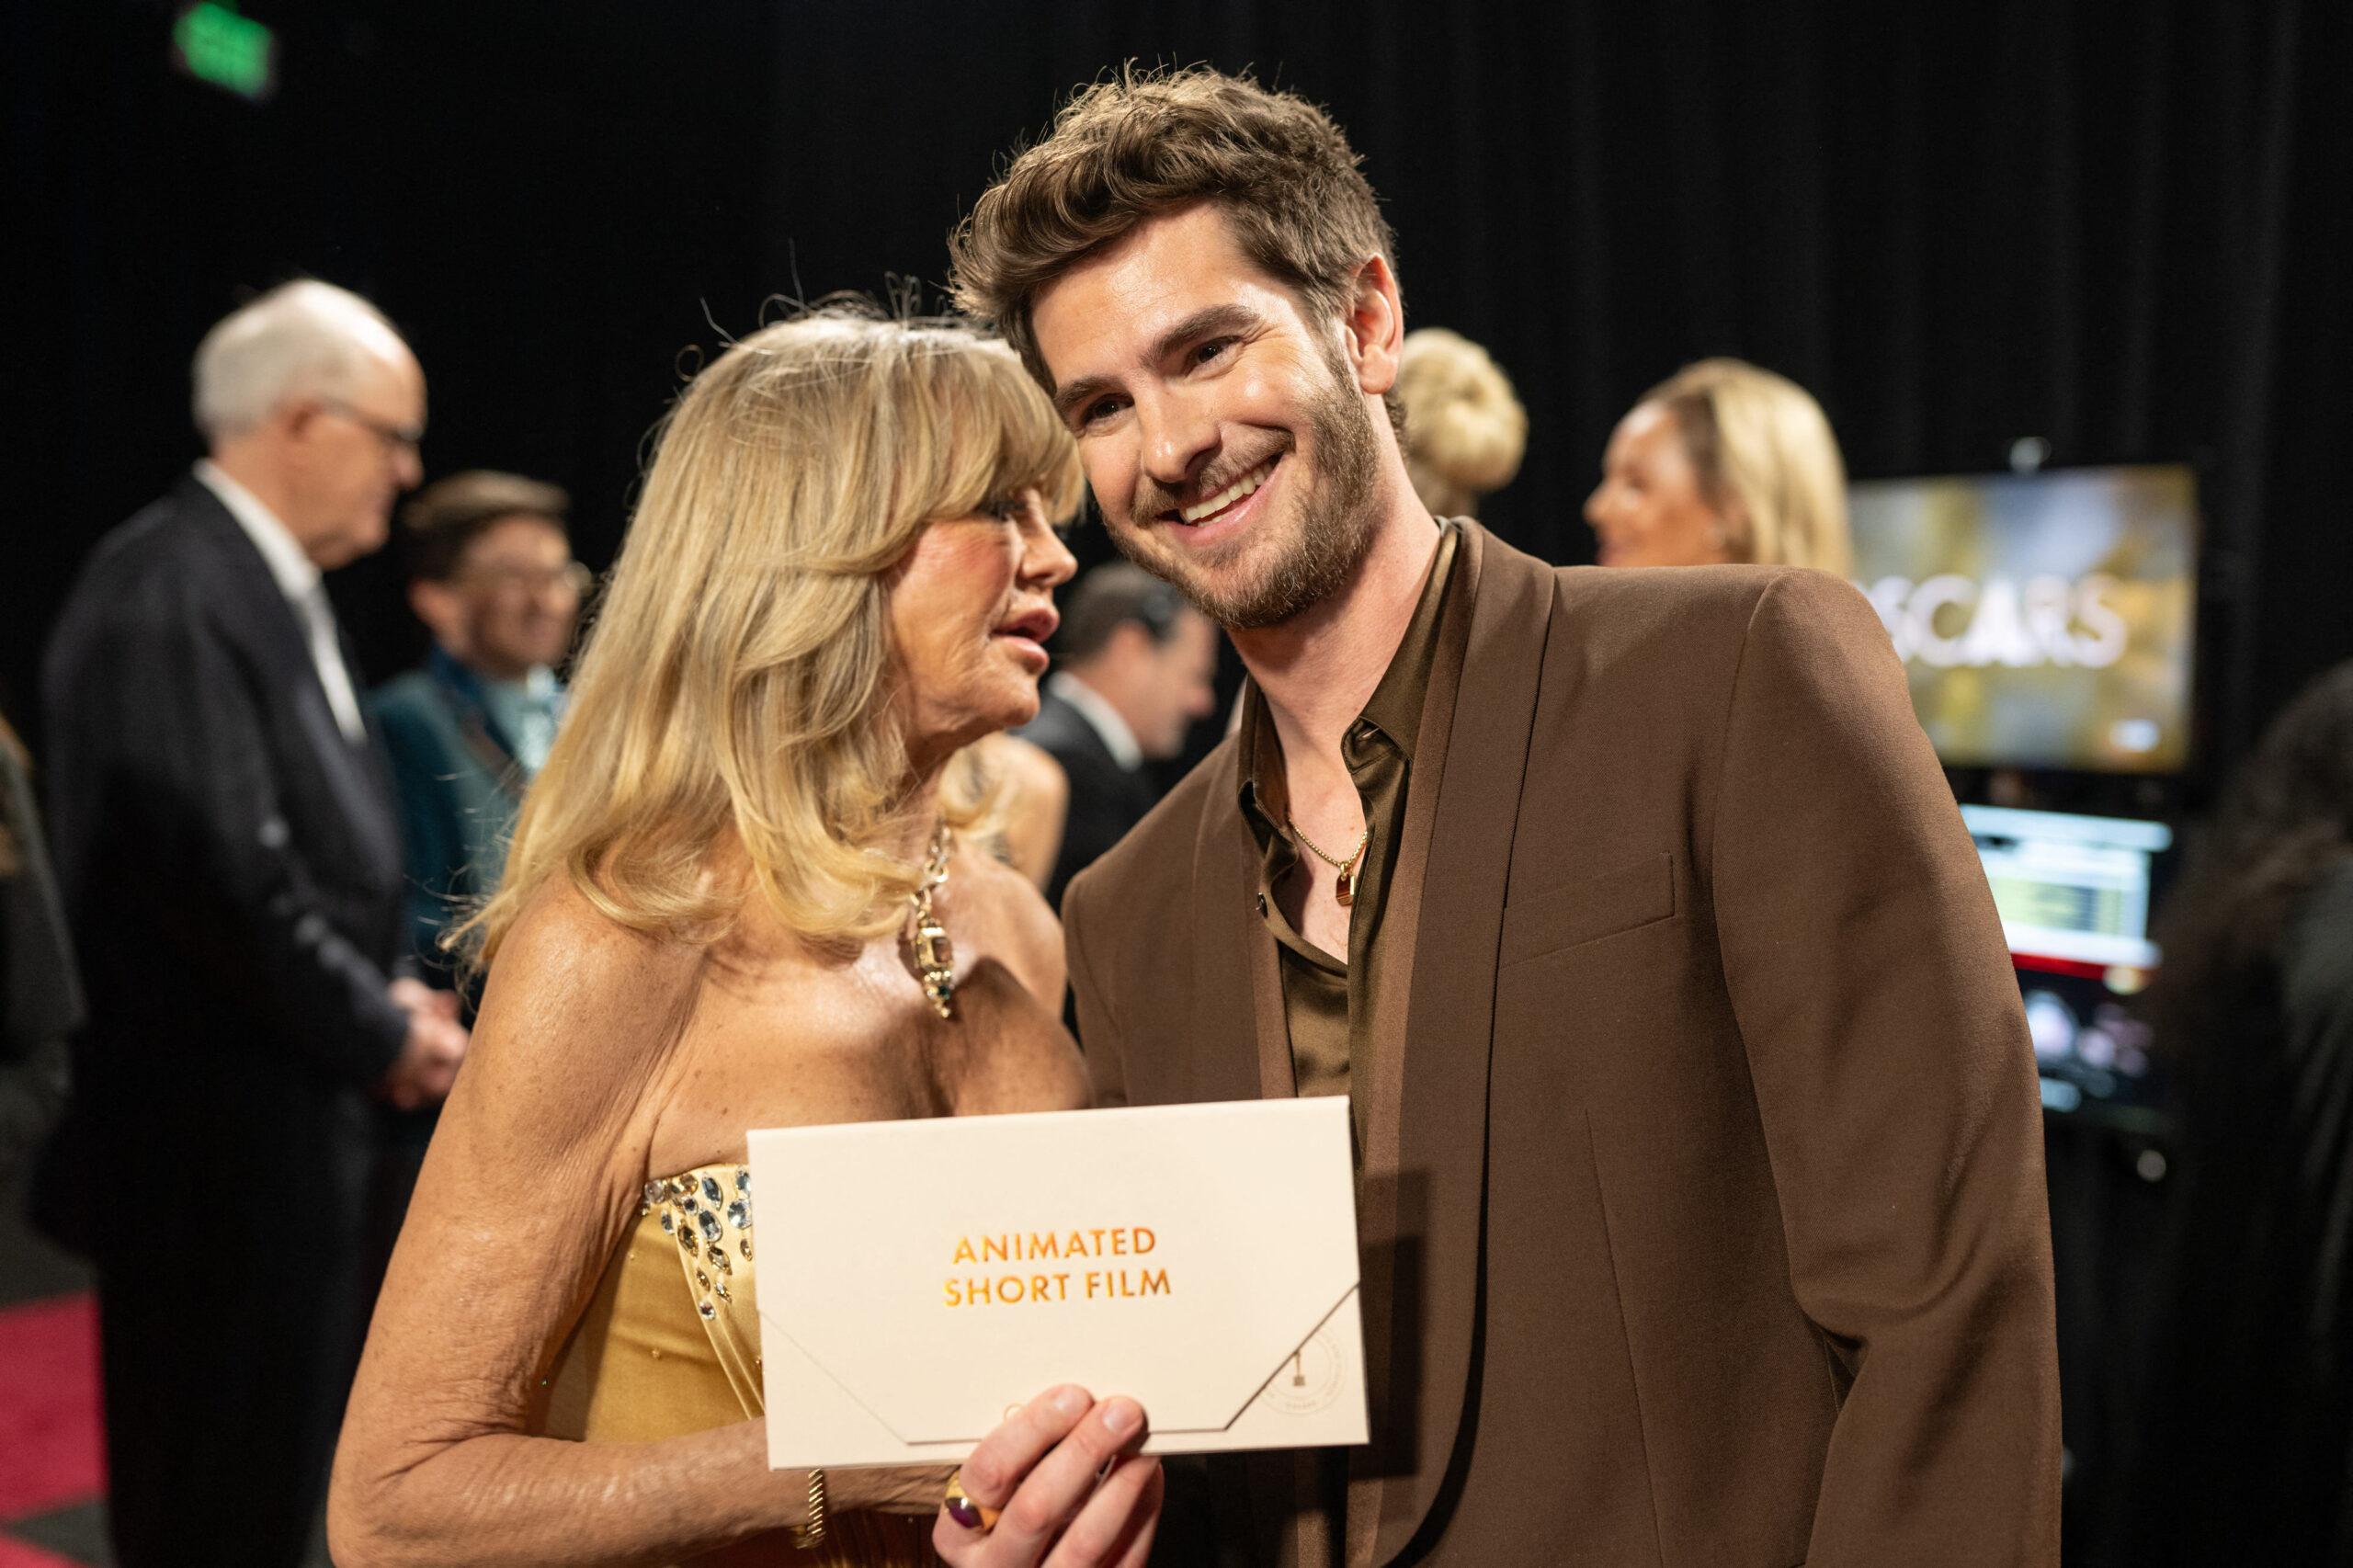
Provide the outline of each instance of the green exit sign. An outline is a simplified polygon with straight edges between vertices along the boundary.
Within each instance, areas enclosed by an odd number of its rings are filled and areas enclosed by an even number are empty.
[[[276,89],[277,37],[267,26],[239,14],[232,6],[206,0],[181,12],[173,30],[174,64],[188,75],[256,103],[267,100]]]

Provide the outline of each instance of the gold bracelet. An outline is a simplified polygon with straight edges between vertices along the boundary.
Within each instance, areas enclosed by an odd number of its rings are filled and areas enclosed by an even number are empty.
[[[808,1472],[807,1504],[808,1509],[807,1522],[802,1526],[791,1528],[790,1533],[795,1549],[805,1551],[814,1548],[825,1538],[827,1531],[826,1487],[824,1469],[813,1468]]]

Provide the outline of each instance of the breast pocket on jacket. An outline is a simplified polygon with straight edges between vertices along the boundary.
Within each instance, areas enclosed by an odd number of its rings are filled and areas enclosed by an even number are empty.
[[[1500,964],[1508,966],[1672,917],[1677,913],[1673,854],[1661,850],[1508,904],[1505,912],[1500,945]]]

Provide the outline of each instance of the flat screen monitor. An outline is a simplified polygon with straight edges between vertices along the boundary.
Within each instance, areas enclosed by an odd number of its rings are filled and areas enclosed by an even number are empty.
[[[1873,603],[1903,658],[1916,713],[1941,759],[1949,765],[2141,774],[2177,772],[2188,761],[2191,720],[2198,525],[2195,477],[2187,466],[2146,466],[2064,471],[2049,473],[1857,483],[1849,491],[1858,584]]]
[[[2017,971],[2047,1108],[2062,1111],[2154,1108],[2160,1086],[2146,1025],[2134,1014],[2132,1000],[2154,976],[2162,956],[2148,932],[2155,872],[2173,841],[2170,828],[2155,822],[1967,805],[1961,812],[1977,846]]]

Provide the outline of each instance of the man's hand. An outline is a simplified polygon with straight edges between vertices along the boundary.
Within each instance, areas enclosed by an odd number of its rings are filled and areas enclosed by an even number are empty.
[[[454,992],[435,990],[412,978],[403,976],[391,982],[386,994],[408,1014],[409,1028],[402,1051],[383,1078],[380,1090],[391,1103],[401,1109],[415,1109],[439,1101],[448,1095],[467,1049],[470,1033],[458,1022],[459,998]]]
[[[964,1491],[973,1501],[1000,1514],[992,1528],[967,1528],[943,1507],[935,1523],[934,1546],[951,1568],[1142,1568],[1162,1509],[1164,1483],[1159,1461],[1136,1453],[1147,1432],[1143,1410],[1124,1396],[1097,1402],[1083,1389],[1068,1386],[1050,1391],[1018,1410],[980,1444],[960,1470]]]

